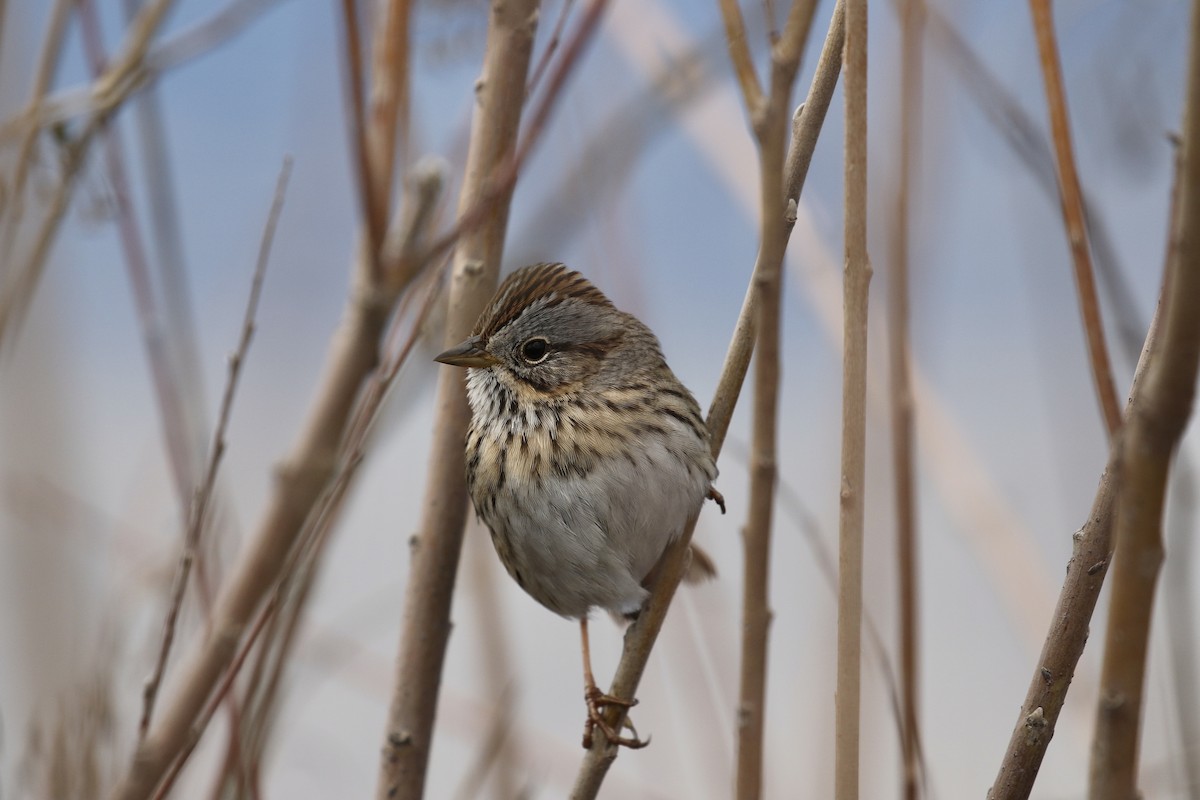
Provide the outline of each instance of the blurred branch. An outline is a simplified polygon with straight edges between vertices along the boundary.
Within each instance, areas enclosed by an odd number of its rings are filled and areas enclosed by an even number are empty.
[[[555,25],[544,49],[532,69],[526,92],[527,97],[535,92],[559,45],[568,18],[574,6],[574,0],[563,0]]]
[[[144,739],[149,729],[158,692],[174,639],[177,620],[182,606],[191,568],[196,556],[200,539],[206,527],[209,506],[217,474],[226,446],[225,437],[242,368],[254,334],[256,314],[269,257],[292,168],[292,161],[289,156],[283,162],[262,238],[245,311],[239,341],[228,363],[228,375],[213,435],[203,481],[198,488],[192,503],[182,552],[173,581],[161,643],[154,669],[143,690],[143,707],[138,730],[138,740]]]
[[[1123,800],[1136,795],[1140,725],[1149,635],[1157,578],[1163,560],[1162,515],[1171,460],[1192,413],[1200,355],[1200,316],[1195,313],[1194,299],[1200,296],[1200,115],[1200,0],[1192,4],[1189,51],[1179,177],[1160,307],[1162,318],[1161,343],[1146,370],[1142,390],[1130,400],[1126,430],[1116,448],[1121,479],[1118,491],[1112,594],[1106,633],[1100,696],[1090,769],[1089,796],[1092,800]]]
[[[414,539],[409,579],[405,592],[402,629],[376,792],[381,800],[415,800],[423,795],[445,649],[450,630],[449,615],[467,510],[463,445],[469,414],[461,375],[449,369],[439,372],[437,411],[420,532]],[[460,221],[486,195],[497,170],[515,152],[539,8],[539,0],[495,0],[491,8],[487,41],[459,207]],[[479,226],[470,228],[457,241],[449,293],[445,340],[449,346],[466,337],[496,287],[513,188],[511,183],[490,202]]]
[[[892,222],[892,260],[888,284],[889,349],[893,450],[895,485],[901,689],[901,748],[903,760],[902,798],[915,800],[920,796],[921,778],[919,710],[920,664],[918,590],[918,529],[917,525],[913,394],[911,385],[909,299],[910,199],[916,195],[914,162],[919,151],[922,97],[924,10],[922,0],[905,0],[901,12],[902,42],[900,60],[900,126],[896,204]]]
[[[13,266],[0,293],[0,346],[13,331],[34,296],[59,224],[68,206],[74,182],[85,161],[93,136],[106,126],[111,117],[138,84],[142,63],[151,39],[161,24],[174,0],[156,0],[144,8],[130,25],[128,35],[117,57],[111,61],[93,85],[96,103],[95,112],[77,136],[63,145],[62,173],[28,258],[18,266]],[[20,125],[36,126],[37,112],[42,104],[35,89],[35,101],[20,119]],[[47,47],[51,48],[42,64],[43,68],[57,59],[56,49],[61,46],[61,32],[59,38],[48,40]],[[45,77],[39,69],[38,81]]]
[[[807,100],[793,127],[793,141],[784,166],[784,191],[778,249],[782,253],[795,221],[795,215],[786,213],[800,194],[819,132],[829,105],[841,66],[843,0],[838,1]],[[694,529],[694,519],[669,550],[661,573],[648,602],[626,634],[622,656],[608,694],[623,698],[633,698],[681,577]],[[760,249],[706,421],[711,436],[710,445],[715,458],[723,446],[731,417],[747,371],[756,336],[759,296],[757,277],[768,266]],[[571,796],[575,800],[596,797],[610,767],[617,755],[617,747],[598,735],[581,764]],[[614,705],[607,710],[609,725],[618,730],[624,719],[624,709]]]
[[[386,5],[383,23],[377,26],[372,47],[372,82],[368,106],[367,150],[372,170],[372,188],[375,208],[390,209],[397,157],[402,165],[407,165],[409,157],[410,133],[410,45],[412,0],[391,0]]]
[[[346,65],[347,94],[350,106],[348,112],[348,136],[351,143],[357,188],[361,207],[360,212],[365,224],[367,236],[364,256],[371,279],[378,282],[380,275],[379,257],[386,223],[387,208],[377,190],[377,176],[373,177],[372,153],[368,152],[365,105],[363,97],[364,83],[362,66],[363,58],[359,25],[357,17],[357,0],[342,0],[343,54]],[[390,171],[387,186],[390,190]],[[390,151],[387,158],[390,166]]]
[[[370,378],[348,426],[338,458],[339,467],[328,492],[323,496],[300,537],[293,568],[285,569],[270,601],[275,611],[264,628],[252,669],[243,684],[244,732],[240,749],[233,740],[214,797],[221,796],[222,789],[229,789],[235,797],[258,786],[264,753],[278,717],[280,691],[285,671],[292,662],[298,634],[334,528],[341,516],[347,492],[366,457],[373,431],[403,365],[409,360],[441,291],[443,268],[425,270],[416,286],[402,296],[380,368]],[[438,160],[419,161],[410,172],[409,195],[402,218],[394,223],[393,232],[399,232],[415,248],[430,230],[432,213],[441,196],[444,174]],[[237,770],[236,758],[244,760],[245,770]],[[399,321],[411,317],[407,326],[400,326]],[[419,307],[410,314],[410,307],[419,303]]]
[[[285,0],[232,0],[229,4],[205,20],[157,44],[151,44],[142,59],[140,73],[143,79],[128,85],[127,93],[135,92],[165,73],[221,46],[240,33],[268,9]],[[47,127],[68,121],[77,116],[100,113],[105,107],[97,100],[103,84],[98,80],[89,84],[60,90],[43,98],[39,103],[27,107],[25,111],[0,123],[0,143],[18,135],[34,134]],[[73,0],[55,0],[69,7]]]
[[[40,129],[31,125],[23,129],[16,159],[15,173],[8,193],[9,201],[2,208],[4,215],[3,231],[0,235],[0,263],[7,265],[4,272],[11,268],[11,257],[17,230],[25,209],[25,187],[31,166],[35,163],[34,146]],[[18,119],[34,116],[48,92],[61,56],[73,0],[55,0],[44,41],[39,54],[30,98]],[[0,339],[4,329],[0,325]]]
[[[1086,339],[1098,398],[1109,438],[1115,435],[1121,423],[1121,413],[1110,365],[1089,250],[1082,196],[1072,148],[1069,122],[1056,41],[1050,0],[1029,0],[1034,23],[1052,130],[1061,203],[1069,240]]]
[[[139,144],[134,151],[141,162],[148,219],[148,236],[153,245],[150,263],[156,267],[158,292],[165,324],[166,347],[174,379],[183,431],[192,470],[196,473],[203,469],[204,453],[210,430],[204,403],[205,392],[195,316],[190,296],[179,209],[167,146],[167,137],[157,83],[152,77],[143,90],[131,99]],[[144,0],[122,0],[123,12],[127,23],[133,20],[144,5]],[[211,589],[202,566],[198,571],[201,598],[206,608],[211,605]],[[190,502],[190,498],[181,499],[181,507]],[[109,135],[118,136],[115,127]],[[195,485],[193,481],[188,487],[190,493]]]
[[[159,422],[174,485],[181,512],[189,507],[196,484],[196,473],[203,457],[201,451],[191,449],[190,426],[184,409],[183,392],[168,344],[165,325],[154,289],[150,266],[131,196],[131,190],[119,130],[109,127],[102,134],[106,165],[116,207],[115,216],[142,339],[159,409]],[[91,70],[98,77],[104,73],[106,62],[98,16],[93,1],[80,0],[77,4],[84,47]]]
[[[835,711],[835,797],[839,800],[855,800],[859,795],[863,529],[864,524],[868,291],[872,270],[867,250],[867,105],[867,0],[847,0],[845,60],[845,227],[843,401],[839,550],[838,647]]]
[[[279,467],[273,492],[256,533],[249,539],[222,588],[213,609],[211,624],[182,668],[178,686],[166,708],[138,748],[131,766],[113,796],[127,799],[147,797],[155,788],[173,762],[178,763],[203,731],[202,714],[211,696],[239,655],[242,637],[268,594],[275,589],[288,564],[292,563],[300,537],[337,474],[337,458],[362,388],[378,367],[381,338],[403,291],[411,283],[386,274],[375,280],[364,261],[358,262],[349,303],[331,343],[325,377],[316,394],[310,416],[291,453]]]

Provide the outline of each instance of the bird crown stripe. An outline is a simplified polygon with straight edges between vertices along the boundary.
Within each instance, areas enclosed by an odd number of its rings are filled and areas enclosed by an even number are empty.
[[[539,300],[545,299],[545,306],[553,306],[572,298],[602,306],[612,307],[612,303],[603,293],[577,272],[569,270],[561,263],[545,262],[522,268],[513,273],[501,284],[493,301],[478,321],[475,333],[485,340],[521,315],[524,310]]]

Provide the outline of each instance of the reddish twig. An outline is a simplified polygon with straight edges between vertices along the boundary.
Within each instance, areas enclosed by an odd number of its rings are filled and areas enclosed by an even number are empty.
[[[1029,0],[1033,19],[1050,118],[1063,215],[1068,235],[1085,335],[1097,394],[1107,432],[1111,439],[1121,425],[1121,411],[1112,375],[1096,288],[1084,215],[1082,196],[1072,148],[1068,115],[1055,34],[1050,0]]]

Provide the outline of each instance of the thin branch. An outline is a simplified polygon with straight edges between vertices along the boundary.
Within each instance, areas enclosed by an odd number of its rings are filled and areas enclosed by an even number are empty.
[[[629,700],[634,697],[672,598],[680,580],[695,524],[693,519],[664,558],[664,567],[646,605],[626,634],[622,656],[608,694]],[[806,102],[794,125],[792,151],[787,158],[784,186],[787,201],[794,202],[801,191],[811,157],[841,68],[843,0],[839,0]],[[767,265],[760,249],[706,421],[714,457],[720,453],[748,366],[756,334],[759,298],[756,277]],[[575,800],[595,799],[618,749],[597,735],[581,764],[571,796]],[[795,221],[795,216],[781,213],[781,251]],[[620,706],[607,709],[607,720],[614,729],[619,729],[625,716]],[[785,213],[790,203],[784,201],[780,207]]]
[[[461,374],[443,369],[439,376],[436,433],[430,456],[426,493],[419,534],[415,538],[404,602],[402,630],[376,793],[381,800],[415,800],[423,795],[446,645],[450,630],[449,615],[467,510],[463,444],[469,416]],[[460,217],[479,204],[498,166],[511,159],[515,150],[537,22],[538,0],[494,0],[491,9],[485,57],[459,207]],[[511,185],[494,199],[483,222],[462,236],[455,254],[448,303],[446,341],[449,346],[466,337],[496,286],[505,237],[512,190]]]
[[[872,271],[867,251],[867,140],[867,0],[847,0],[845,62],[845,235],[843,405],[839,532],[839,584],[835,726],[835,797],[839,800],[857,800],[859,792],[863,529],[865,489],[866,390],[868,291]]]
[[[568,18],[574,6],[575,0],[564,0],[560,8],[558,17],[546,46],[532,70],[527,89],[527,98],[535,92],[559,45]]]
[[[761,112],[765,100],[761,84],[753,63],[746,35],[745,24],[738,0],[719,0],[730,57],[753,127]]]
[[[1089,788],[1090,800],[1124,800],[1136,795],[1140,725],[1150,627],[1158,575],[1163,560],[1162,517],[1171,460],[1192,414],[1200,356],[1200,318],[1193,303],[1200,294],[1200,195],[1200,0],[1193,3],[1180,164],[1179,187],[1163,281],[1161,345],[1147,368],[1142,391],[1130,401],[1126,428],[1116,448],[1121,479],[1118,491],[1112,594],[1105,642],[1100,699],[1092,751]]]
[[[917,524],[913,397],[910,379],[909,280],[910,226],[910,198],[915,196],[913,161],[917,158],[921,112],[924,9],[921,0],[904,0],[902,11],[902,37],[900,73],[900,122],[898,183],[893,224],[891,270],[888,283],[889,350],[895,484],[901,689],[901,748],[903,757],[902,796],[907,800],[917,800],[920,794],[919,697],[918,529]]]
[[[157,44],[152,43],[142,59],[140,70],[145,80],[129,84],[128,89],[133,92],[170,70],[214,50],[241,32],[272,6],[284,0],[232,0],[229,4],[206,19]],[[41,102],[27,107],[24,111],[0,123],[0,143],[17,136],[34,135],[48,127],[66,122],[78,116],[100,113],[103,109],[96,101],[102,86],[99,80],[86,85],[69,87],[44,96]],[[74,0],[57,0],[69,8]]]
[[[207,520],[209,504],[214,488],[216,477],[226,446],[225,437],[242,368],[253,337],[256,315],[269,257],[292,168],[292,160],[289,156],[283,162],[262,238],[237,346],[228,361],[228,375],[213,435],[203,481],[197,490],[191,509],[182,552],[172,584],[162,638],[154,669],[143,690],[143,707],[138,730],[138,740],[143,740],[149,730],[155,703],[175,636],[176,625],[183,602],[190,573]]]
[[[187,449],[197,472],[203,469],[204,450],[210,431],[204,401],[205,395],[197,328],[189,283],[179,206],[167,144],[167,134],[157,82],[150,78],[144,90],[132,98],[133,114],[138,136],[137,155],[141,161],[148,219],[148,233],[154,254],[151,260],[157,267],[159,291],[171,359],[176,379],[182,418],[186,427]],[[123,12],[127,22],[133,21],[145,0],[122,0]],[[202,600],[207,608],[211,603],[211,587],[201,578]]]
[[[120,106],[141,83],[143,61],[150,44],[174,0],[156,0],[144,8],[130,25],[128,34],[118,54],[93,84],[95,110],[76,138],[66,143],[63,149],[62,173],[28,258],[20,266],[15,267],[0,292],[0,346],[11,335],[36,292],[59,225],[67,209],[76,178],[84,163],[93,137],[104,128]],[[35,110],[42,104],[35,104],[31,112],[22,117],[18,126],[27,125],[37,127],[39,115]]]
[[[314,399],[314,405],[291,454],[281,464],[261,522],[237,559],[213,607],[212,623],[181,668],[178,686],[165,710],[137,750],[132,764],[112,797],[129,799],[149,797],[172,761],[184,747],[206,701],[238,651],[239,641],[268,593],[277,582],[315,506],[336,473],[336,456],[361,388],[378,365],[380,340],[404,285],[386,282],[372,283],[364,264],[360,264],[350,300],[327,357],[327,371]]]
[[[758,139],[760,168],[760,269],[755,272],[754,285],[759,296],[748,512],[743,538],[745,557],[740,681],[737,732],[737,762],[735,793],[738,800],[755,800],[762,795],[763,735],[765,724],[768,632],[771,618],[769,602],[770,547],[777,476],[776,465],[780,355],[782,264],[787,242],[786,218],[795,216],[795,205],[789,202],[781,215],[779,204],[785,197],[784,171],[788,137],[788,108],[793,84],[816,5],[812,0],[794,0],[782,34],[772,53],[768,100],[754,129]],[[747,106],[747,114],[753,118],[756,108]]]
[[[1032,13],[1051,124],[1063,214],[1068,235],[1085,334],[1099,403],[1109,437],[1114,436],[1121,423],[1121,411],[1113,379],[1096,289],[1088,242],[1081,190],[1075,164],[1050,0],[1029,0]]]
[[[1118,485],[1117,465],[1121,435],[1110,446],[1109,458],[1084,525],[1073,536],[1073,552],[1036,668],[995,781],[987,796],[989,800],[1023,800],[1029,797],[1065,701],[1070,684],[1088,637],[1090,622],[1112,555]],[[1127,409],[1140,400],[1145,375],[1159,351],[1159,328],[1164,315],[1165,299],[1162,295],[1146,336],[1134,375]]]
[[[845,0],[838,0],[831,16],[831,21],[808,95],[794,117],[792,142],[785,167],[785,211],[789,201],[799,201],[815,147],[841,72],[844,41]],[[751,281],[738,317],[707,418],[707,424],[715,452],[719,452],[724,442],[750,361],[756,335],[758,294]],[[797,218],[793,215],[784,213],[785,237],[789,238]],[[760,249],[753,272],[758,273],[762,262],[762,253]]]
[[[30,98],[18,120],[34,119],[44,102],[61,55],[74,0],[55,0],[48,25],[44,42],[40,50]],[[0,237],[0,263],[9,264],[18,226],[22,218],[25,205],[25,187],[31,166],[35,163],[34,148],[40,128],[31,124],[24,126],[16,158],[15,172],[9,190],[10,202],[5,209],[4,227]]]
[[[106,129],[102,136],[108,176],[112,186],[117,227],[123,251],[137,319],[159,409],[159,422],[174,485],[181,512],[190,505],[202,454],[193,450],[180,387],[166,335],[140,227],[134,210],[124,152],[118,130],[113,127]],[[84,47],[91,69],[96,76],[103,74],[106,61],[98,18],[94,3],[84,0],[77,4]]]
[[[348,133],[352,149],[358,193],[367,233],[365,258],[371,279],[377,282],[381,276],[379,257],[386,221],[387,207],[379,203],[379,193],[372,172],[371,154],[368,150],[364,94],[363,57],[357,11],[357,0],[341,0],[344,41],[343,54],[346,66],[347,95],[349,100],[348,119]]]
[[[412,0],[389,0],[384,11],[383,24],[377,26],[372,49],[372,82],[369,98],[366,148],[371,169],[371,185],[374,207],[381,217],[380,222],[384,226],[392,203],[391,196],[396,171],[395,166],[398,152],[402,166],[407,164],[409,155],[410,82],[409,77]]]
[[[516,148],[504,155],[477,194],[472,205],[461,209],[453,227],[430,245],[420,256],[421,261],[433,260],[446,252],[464,236],[473,231],[487,218],[495,204],[511,192],[523,166],[539,141],[567,79],[593,37],[609,0],[592,0],[586,8],[578,25],[566,45],[539,103],[535,105],[525,126],[526,131]]]

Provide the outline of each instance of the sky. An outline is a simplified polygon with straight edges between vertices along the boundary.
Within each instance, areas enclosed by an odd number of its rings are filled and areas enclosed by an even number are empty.
[[[1057,203],[1012,149],[933,34],[928,36],[911,242],[913,363],[918,379],[923,662],[922,709],[934,797],[982,796],[991,782],[1029,680],[1076,530],[1083,522],[1108,452],[1085,356],[1067,244]],[[0,357],[0,786],[13,792],[31,726],[74,698],[88,675],[110,672],[118,754],[128,745],[182,525],[102,162],[90,162],[19,340]],[[212,425],[277,174],[285,154],[295,161],[220,478],[237,531],[252,532],[279,463],[303,422],[345,299],[358,212],[345,126],[337,3],[280,0],[223,46],[171,70],[158,85],[200,354],[202,404]],[[756,156],[722,44],[716,3],[646,0],[614,3],[517,187],[503,269],[538,260],[565,260],[656,330],[675,373],[707,404],[756,254]],[[405,370],[320,576],[265,776],[267,794],[305,799],[372,792],[408,569],[407,540],[417,526],[431,423],[437,335],[428,335]],[[1143,329],[1154,304],[1162,265],[1172,155],[1166,134],[1179,128],[1188,6],[1181,2],[1111,1],[1054,4],[1077,159],[1094,220],[1108,235]],[[612,797],[725,797],[731,782],[750,402],[743,399],[719,467],[729,515],[703,514],[697,536],[721,566],[718,582],[681,594],[639,694],[638,728],[655,736],[651,749],[619,758],[610,778]],[[480,529],[469,530],[431,767],[429,797],[452,797],[497,705],[482,635],[496,608],[511,660],[518,732],[512,756],[532,797],[562,797],[574,773],[581,716],[576,629],[537,606],[501,573]],[[840,412],[841,93],[837,93],[815,155],[787,261],[779,472],[830,548],[836,547]],[[780,505],[773,555],[766,796],[827,796],[831,793],[836,605],[790,506]],[[888,3],[871,3],[869,73],[869,248],[875,266],[867,511],[867,609],[894,650],[896,611],[884,314],[898,153],[898,26]],[[414,35],[413,152],[460,164],[484,30],[479,2],[419,4]],[[1044,98],[1028,14],[991,2],[936,4],[1045,138]],[[1035,796],[1061,799],[1083,793],[1105,600]],[[1156,619],[1143,753],[1148,797],[1184,797],[1163,624]],[[892,796],[900,761],[880,669],[868,658],[864,688],[863,797]],[[11,3],[0,48],[0,107],[6,120],[24,104],[48,9]],[[693,46],[705,56],[706,77],[690,102],[673,111],[646,97],[653,73],[677,66]],[[178,796],[203,796],[223,731],[208,734]],[[119,117],[142,223],[150,218],[131,113]],[[164,40],[213,15],[218,3],[180,0],[164,27]],[[79,87],[89,78],[74,25],[54,87]],[[620,631],[595,624],[597,673],[609,676],[620,653]],[[807,87],[833,3],[821,2],[797,87]],[[1124,394],[1133,365],[1116,341],[1111,302],[1104,296],[1119,393]],[[110,52],[120,40],[120,4],[99,3]],[[53,186],[53,150],[43,141],[37,185]],[[750,35],[764,64],[762,16],[753,3]],[[551,2],[541,20],[542,43],[560,8]]]

